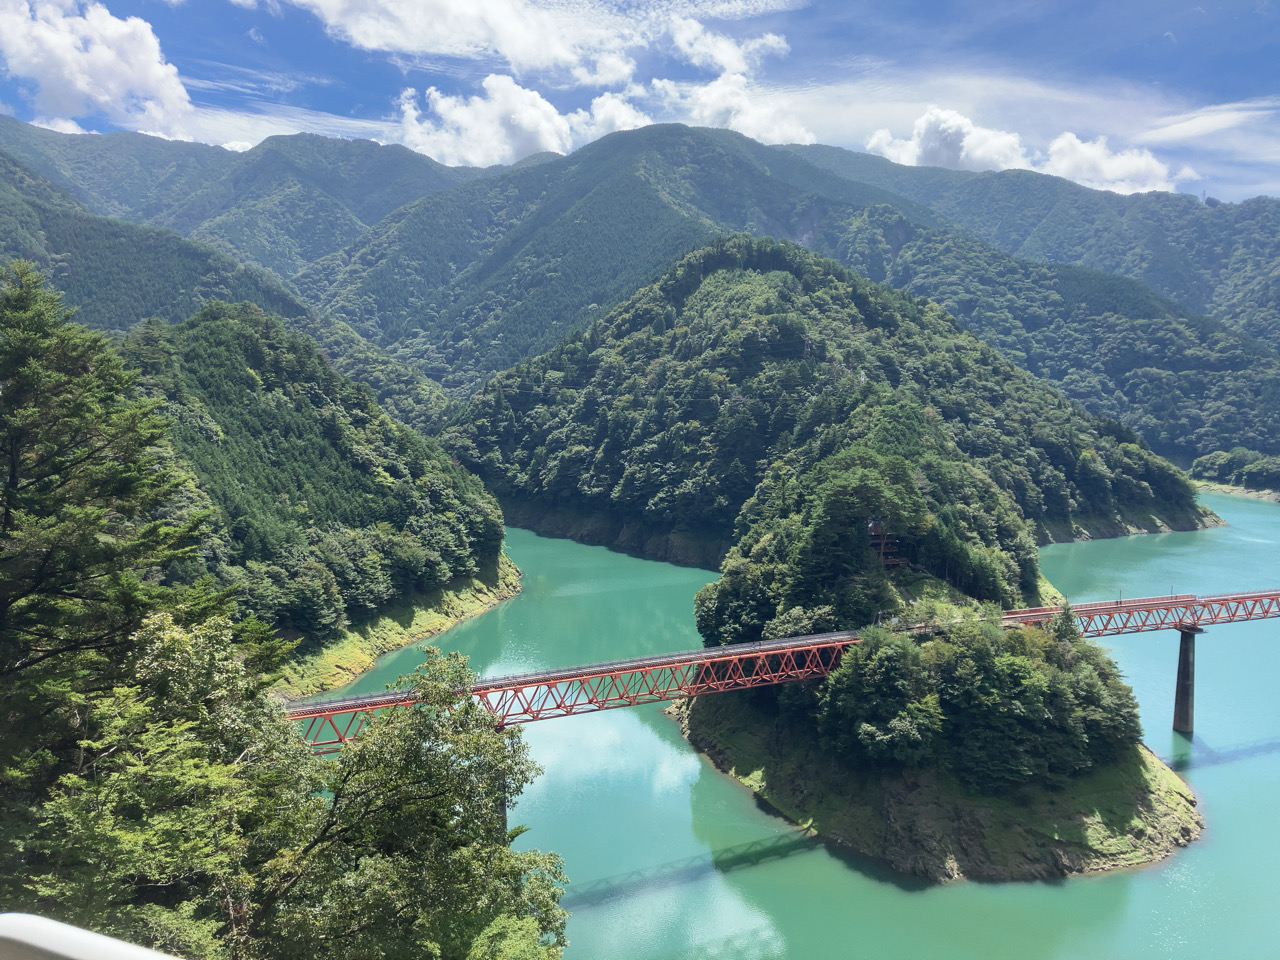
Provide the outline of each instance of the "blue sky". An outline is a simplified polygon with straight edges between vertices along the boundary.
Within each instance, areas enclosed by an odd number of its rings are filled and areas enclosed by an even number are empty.
[[[538,150],[568,151],[610,132],[662,120],[733,128],[765,142],[821,142],[878,153],[900,162],[978,169],[1030,168],[1119,192],[1174,189],[1237,200],[1261,193],[1280,195],[1280,0],[1218,3],[903,2],[893,4],[812,0],[107,0],[0,0],[0,111],[63,131],[133,130],[245,149],[271,134],[304,131],[400,142],[449,164],[509,163]]]

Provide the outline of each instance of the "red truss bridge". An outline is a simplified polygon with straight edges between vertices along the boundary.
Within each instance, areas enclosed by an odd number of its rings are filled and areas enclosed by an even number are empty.
[[[470,692],[503,726],[731,690],[772,685],[826,676],[837,666],[844,651],[859,640],[854,632],[839,632],[637,658],[478,680]],[[1083,604],[1070,608],[1084,637],[1097,637],[1167,629],[1180,630],[1181,642],[1174,728],[1191,732],[1194,689],[1194,638],[1206,625],[1280,617],[1280,589],[1206,596],[1180,595]],[[332,753],[361,731],[371,715],[379,709],[412,706],[414,698],[401,690],[377,694],[289,705],[287,714],[302,725],[304,739],[319,753]],[[1007,626],[1045,624],[1062,611],[1058,606],[1006,611],[1001,620]]]

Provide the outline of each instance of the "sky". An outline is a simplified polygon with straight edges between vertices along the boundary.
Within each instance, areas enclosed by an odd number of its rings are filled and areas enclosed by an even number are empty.
[[[564,153],[614,131],[671,121],[732,129],[767,143],[825,143],[883,155],[897,162],[972,170],[1026,168],[1117,191],[1174,190],[1236,201],[1260,194],[1280,195],[1280,0],[1193,4],[1130,0],[1120,3],[810,0],[50,0],[0,0],[0,112],[63,132],[135,131],[245,150],[272,134],[306,132],[400,143],[452,166],[510,163],[542,150]]]

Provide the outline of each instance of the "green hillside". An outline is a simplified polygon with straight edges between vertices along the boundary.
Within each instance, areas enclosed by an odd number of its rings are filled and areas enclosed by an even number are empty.
[[[190,491],[194,507],[208,494],[222,535],[208,544],[204,559],[175,569],[171,575],[190,581],[206,570],[222,582],[240,584],[246,606],[279,626],[320,641],[398,597],[433,590],[454,580],[496,570],[502,539],[502,517],[492,498],[432,442],[400,425],[379,408],[368,390],[336,373],[311,342],[249,304],[235,306],[214,302],[180,325],[150,323],[133,331],[122,345],[125,359],[142,370],[145,391],[165,401],[163,410],[174,422],[173,447],[199,478],[199,490]]]
[[[538,353],[654,276],[685,249],[726,230],[789,238],[885,283],[937,301],[1016,362],[1053,381],[1088,409],[1140,430],[1157,451],[1187,464],[1196,456],[1244,442],[1266,451],[1280,451],[1280,396],[1273,386],[1280,368],[1276,352],[1216,321],[1200,320],[1131,279],[1019,259],[949,227],[912,201],[837,178],[796,157],[731,133],[667,126],[615,135],[565,157],[426,198],[388,218],[349,250],[322,261],[296,281],[303,295],[462,396],[498,369]]]
[[[1138,431],[1157,452],[1186,464],[1204,453],[1241,444],[1280,453],[1280,357],[1273,348],[1214,319],[1197,317],[1132,280],[1074,266],[1041,264],[1015,258],[963,233],[918,227],[890,206],[876,206],[852,219],[836,250],[839,259],[865,275],[940,304],[963,325],[993,344],[1018,365],[1052,382],[1091,412],[1117,420]]]
[[[928,303],[898,294],[790,244],[738,237],[690,254],[657,281],[549,352],[495,378],[457,415],[444,443],[520,515],[535,523],[563,507],[576,514],[611,517],[630,528],[629,535],[607,527],[607,538],[678,536],[707,544],[704,555],[716,556],[759,518],[807,505],[834,471],[861,470],[885,491],[881,513],[902,512],[899,536],[908,557],[971,595],[1011,603],[1034,594],[1037,581],[1036,541],[1084,534],[1109,535],[1133,528],[1192,527],[1202,518],[1186,478],[1120,425],[1090,418],[1048,384],[1035,380]],[[866,529],[811,521],[815,527],[866,541]],[[737,610],[738,630],[750,630],[751,616]]]
[[[185,239],[170,230],[142,226],[112,218],[93,215],[54,184],[0,152],[0,257],[29,259],[44,269],[64,292],[65,302],[78,308],[80,321],[100,329],[123,330],[141,319],[154,316],[174,321],[187,317],[209,298],[250,300],[271,311],[290,317],[304,317],[308,309],[284,288],[276,278],[262,270],[244,266],[223,253]]]
[[[565,157],[543,154],[508,169],[481,171],[446,168],[402,148],[308,136],[270,138],[244,155],[163,145],[145,137],[74,138],[0,121],[0,140],[93,202],[132,217],[165,224],[275,273],[296,303],[263,303],[286,317],[312,310],[308,326],[343,371],[368,382],[388,409],[408,423],[431,428],[443,403],[428,377],[463,398],[496,372],[544,351],[650,281],[686,251],[735,230],[790,239],[899,289],[937,301],[965,325],[1096,413],[1134,427],[1158,452],[1182,462],[1242,444],[1268,455],[1280,454],[1280,361],[1270,334],[1278,225],[1267,219],[1270,201],[1241,205],[1206,206],[1186,197],[1123,198],[1025,171],[986,175],[906,166],[833,148],[770,148],[732,132],[667,125],[614,134]],[[135,296],[117,315],[185,317],[207,297],[262,300],[222,271],[170,270],[173,290],[196,292],[160,309]],[[55,230],[28,254],[47,264],[76,241]],[[1211,293],[1161,280],[1160,269],[1177,278],[1219,277]],[[73,301],[86,302],[76,276],[55,273]],[[151,258],[163,266],[172,254],[155,234]],[[1043,246],[1077,236],[1078,255]],[[120,169],[120,187],[110,196],[103,169]],[[1219,306],[1208,320],[1193,313],[1212,301]],[[88,315],[97,326],[121,322]]]
[[[402,146],[303,134],[271,137],[242,154],[207,145],[165,140],[127,132],[94,137],[60,135],[0,116],[0,149],[62,188],[95,213],[173,229],[226,251],[241,261],[266,267],[287,280],[304,265],[354,241],[365,229],[405,203],[485,173],[472,168],[449,168]]]
[[[302,294],[397,354],[418,359],[426,372],[456,392],[467,393],[490,374],[550,347],[557,339],[650,280],[681,254],[726,230],[743,230],[797,239],[820,235],[834,238],[837,224],[849,215],[855,195],[865,204],[895,199],[879,190],[846,184],[802,163],[809,176],[830,183],[832,197],[816,196],[775,175],[753,155],[765,149],[739,135],[674,126],[657,126],[604,138],[567,157],[510,172],[420,200],[381,223],[354,248],[323,261],[296,279]]]
[[[1075,265],[1135,279],[1196,313],[1207,313],[1280,348],[1280,198],[1258,197],[1240,203],[1202,202],[1192,195],[1155,192],[1128,196],[1085,188],[1066,180],[1025,171],[977,173],[899,166],[881,158],[825,146],[784,148],[850,180],[887,189],[930,207],[954,224],[1009,253],[1032,260]]]

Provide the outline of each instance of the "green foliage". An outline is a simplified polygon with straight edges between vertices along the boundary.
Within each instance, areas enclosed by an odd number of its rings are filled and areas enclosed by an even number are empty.
[[[949,770],[966,786],[982,792],[999,792],[1027,784],[1063,786],[1071,777],[1114,762],[1141,739],[1136,701],[1111,660],[1095,644],[1081,639],[1072,627],[1050,633],[1033,627],[1006,631],[996,622],[969,617],[924,640],[871,628],[861,632],[860,641],[845,654],[839,667],[820,684],[811,717],[827,749],[847,763],[878,766],[938,766]]]
[[[852,219],[836,250],[840,259],[872,278],[933,300],[1023,368],[1054,382],[1090,411],[1124,423],[1141,434],[1157,452],[1187,462],[1197,455],[1233,442],[1275,450],[1280,434],[1280,359],[1274,350],[1218,321],[1188,318],[1184,310],[1131,281],[1075,267],[1044,265],[1018,260],[972,237],[954,232],[919,228],[890,206],[875,206]]]
[[[409,679],[422,708],[387,712],[336,758],[313,757],[267,690],[288,648],[255,618],[235,619],[227,597],[204,582],[186,590],[163,586],[164,571],[191,562],[187,550],[205,522],[193,486],[167,447],[166,423],[101,336],[68,321],[67,312],[28,263],[9,267],[0,289],[0,436],[6,463],[0,494],[0,777],[0,902],[7,908],[37,912],[187,957],[466,957],[472,953],[555,958],[565,944],[559,859],[534,851],[514,852],[504,813],[537,771],[517,731],[501,731],[468,694],[472,678],[462,658],[427,650],[425,665]],[[434,495],[479,489],[431,447],[390,422],[367,396],[332,373],[309,344],[252,310],[215,305],[187,328],[142,330],[133,346],[154,368],[150,374],[202,415],[232,396],[243,406],[263,399],[230,373],[247,377],[270,396],[260,412],[280,443],[318,438],[309,426],[318,407],[328,437],[396,493],[417,545],[432,545]],[[379,509],[369,486],[322,457],[350,487],[350,510]],[[210,380],[202,381],[164,350],[188,333],[181,346]],[[236,418],[227,415],[224,443],[249,444]],[[323,473],[308,486],[325,503]],[[351,533],[331,525],[326,537]]]
[[[768,148],[731,132],[660,125],[610,136],[564,157],[490,172],[445,168],[401,148],[307,136],[271,138],[244,154],[123,134],[89,140],[50,133],[0,119],[0,144],[30,169],[7,172],[17,182],[39,171],[96,210],[177,229],[250,263],[247,269],[176,237],[64,210],[70,198],[21,205],[7,221],[12,250],[51,269],[90,324],[122,327],[142,316],[186,317],[208,298],[253,300],[320,339],[341,372],[370,384],[386,410],[416,428],[435,429],[443,400],[426,379],[434,376],[456,396],[595,319],[689,249],[726,230],[786,237],[900,289],[935,300],[1016,363],[1056,383],[1091,412],[1123,423],[1178,463],[1237,444],[1280,454],[1280,373],[1275,201],[1209,206],[1170,193],[1123,197],[1025,171],[984,174],[906,167],[832,148]],[[148,271],[162,282],[147,290],[117,264],[131,243],[148,245]],[[268,267],[293,286],[273,290],[257,264]],[[325,316],[306,316],[298,295]]]
[[[1233,448],[1229,451],[1218,451],[1199,458],[1192,465],[1191,474],[1193,478],[1258,490],[1280,490],[1280,457],[1268,456],[1241,446]]]
[[[480,170],[445,167],[402,146],[303,134],[271,137],[242,154],[198,143],[172,141],[131,133],[117,133],[92,139],[59,135],[0,116],[0,149],[69,192],[94,213],[172,229],[231,254],[240,262],[260,265],[287,279],[305,265],[354,241],[364,230],[401,205],[483,174]]]
[[[174,447],[190,464],[215,506],[224,536],[207,544],[205,568],[223,583],[239,585],[247,606],[277,625],[315,641],[379,608],[395,595],[433,590],[455,579],[495,569],[502,539],[501,515],[494,500],[432,442],[396,423],[376,405],[368,390],[337,374],[310,341],[248,304],[233,306],[214,302],[177,327],[152,321],[133,332],[122,345],[126,356],[143,370],[146,389],[166,402],[165,411],[175,420]],[[172,576],[189,579],[202,572],[188,568],[171,571]]]
[[[6,880],[5,900],[84,926],[191,957],[363,957],[467,957],[474,942],[493,945],[495,930],[506,934],[497,956],[517,956],[520,943],[549,944],[538,957],[558,957],[565,916],[555,904],[563,881],[557,857],[512,850],[502,811],[537,772],[517,732],[501,732],[467,694],[471,678],[461,658],[428,651],[427,663],[409,679],[423,707],[384,715],[335,759],[314,758],[239,656],[229,621],[214,619],[185,630],[164,614],[150,618],[133,638],[131,685],[100,691],[86,701],[78,756],[53,786],[23,847],[23,869]]]
[[[596,510],[655,527],[739,540],[725,563],[723,580],[699,598],[699,623],[710,642],[758,639],[770,621],[795,607],[831,606],[844,626],[857,626],[896,602],[870,546],[866,523],[876,519],[909,557],[974,596],[1012,604],[1036,583],[1035,538],[1051,530],[1114,529],[1122,520],[1156,513],[1182,524],[1198,516],[1187,479],[1117,426],[1090,418],[1052,389],[1019,371],[932,306],[889,291],[789,244],[737,237],[688,255],[653,285],[546,354],[495,378],[458,415],[441,440],[502,498]]]
[[[69,304],[78,308],[79,321],[100,329],[124,330],[142,318],[157,316],[174,322],[189,316],[207,299],[248,300],[287,317],[304,317],[308,309],[275,278],[258,268],[242,266],[224,253],[182,238],[172,231],[92,215],[54,185],[0,152],[0,259],[26,258],[44,268],[59,286]]]
[[[156,414],[156,403],[139,398],[135,378],[98,335],[68,321],[69,313],[30,263],[18,261],[0,273],[0,448],[5,466],[0,475],[0,712],[6,722],[0,758],[0,783],[17,788],[42,781],[53,758],[67,749],[84,693],[118,676],[120,651],[129,647],[129,635],[165,595],[155,582],[154,568],[182,560],[205,520],[197,511],[180,522],[157,516],[158,508],[175,493],[181,480],[166,467],[164,420]]]

